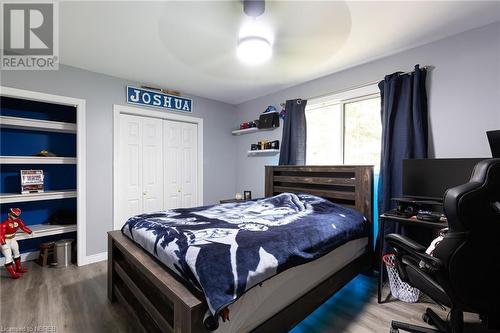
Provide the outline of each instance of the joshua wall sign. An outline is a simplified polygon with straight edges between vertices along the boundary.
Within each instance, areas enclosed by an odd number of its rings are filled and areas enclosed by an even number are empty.
[[[168,94],[158,91],[135,87],[131,86],[127,86],[127,103],[131,104],[147,106],[154,107],[162,109],[191,113],[192,109],[193,103],[191,99]]]

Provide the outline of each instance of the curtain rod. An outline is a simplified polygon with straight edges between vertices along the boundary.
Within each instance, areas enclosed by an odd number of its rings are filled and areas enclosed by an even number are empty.
[[[326,97],[330,95],[341,93],[352,90],[361,88],[375,84],[376,84],[383,80],[384,79],[378,79],[380,80],[375,80],[356,85],[345,88],[335,91],[312,97],[309,97],[308,100],[322,98],[322,97]],[[428,71],[434,69],[434,66],[430,65],[425,65],[419,68],[427,69]],[[404,75],[409,74],[414,72],[414,70],[410,71],[409,71],[398,74],[400,75]]]

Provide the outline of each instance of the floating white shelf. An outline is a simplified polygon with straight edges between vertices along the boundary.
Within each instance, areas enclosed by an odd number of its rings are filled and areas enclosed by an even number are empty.
[[[0,156],[0,163],[3,164],[77,164],[77,158],[73,157],[50,157],[28,156]]]
[[[280,127],[275,127],[271,128],[261,129],[254,127],[255,128],[242,129],[238,130],[234,130],[232,131],[232,135],[237,136],[253,133],[261,131],[270,131],[278,128]]]
[[[42,120],[35,119],[29,118],[25,118],[6,116],[0,116],[0,127],[5,128],[9,128],[26,130],[47,131],[51,132],[70,133],[76,133],[77,129],[76,124],[72,123],[61,122]]]
[[[254,156],[270,156],[274,155],[279,154],[280,150],[278,149],[266,149],[264,150],[251,150],[247,152],[247,153],[249,157]]]
[[[47,191],[40,193],[32,193],[26,194],[10,193],[0,194],[0,203],[3,204],[22,202],[26,202],[48,200],[53,200],[71,198],[77,198],[77,190],[59,190],[57,191]]]
[[[66,233],[71,232],[77,232],[77,224],[63,225],[39,224],[36,225],[31,225],[27,226],[34,232],[31,238],[36,238]],[[20,230],[18,230],[15,237],[17,241],[18,240],[30,239],[29,235]]]

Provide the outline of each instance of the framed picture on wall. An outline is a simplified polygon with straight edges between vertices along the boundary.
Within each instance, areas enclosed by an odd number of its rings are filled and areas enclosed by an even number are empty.
[[[245,192],[244,190],[244,200],[251,200],[252,198],[251,191],[246,190]]]

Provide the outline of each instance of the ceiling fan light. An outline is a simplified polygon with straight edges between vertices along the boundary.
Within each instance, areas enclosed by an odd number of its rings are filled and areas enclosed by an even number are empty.
[[[237,55],[239,59],[243,62],[251,65],[255,65],[263,63],[270,59],[272,55],[272,47],[269,41],[263,37],[253,36],[249,36],[240,39],[238,43],[237,51]]]

